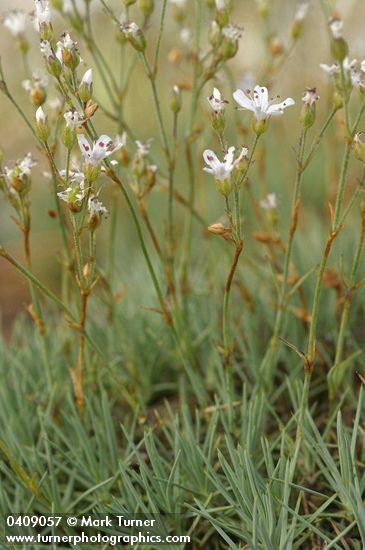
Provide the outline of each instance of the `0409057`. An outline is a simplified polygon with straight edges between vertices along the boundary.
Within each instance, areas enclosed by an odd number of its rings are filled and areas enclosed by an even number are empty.
[[[32,527],[39,526],[43,527],[47,526],[51,527],[56,526],[56,527],[61,523],[62,517],[60,516],[38,516],[34,515],[30,516],[26,515],[10,515],[6,517],[6,523],[8,527],[17,526]]]

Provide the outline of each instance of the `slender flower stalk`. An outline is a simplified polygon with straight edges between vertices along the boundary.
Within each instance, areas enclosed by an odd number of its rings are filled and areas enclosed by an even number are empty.
[[[338,372],[343,360],[344,348],[347,326],[348,326],[351,304],[356,287],[356,278],[360,266],[360,262],[363,251],[365,239],[365,210],[363,205],[361,208],[361,231],[351,269],[349,281],[346,286],[344,301],[341,318],[339,332],[337,340],[335,358],[331,374],[330,383],[330,398],[332,402],[335,397],[341,379],[341,372]]]
[[[282,280],[273,334],[271,338],[269,346],[261,364],[260,370],[265,374],[265,379],[269,386],[271,385],[273,376],[273,369],[276,361],[278,349],[278,339],[282,330],[285,317],[289,272],[294,239],[297,227],[299,211],[301,199],[301,191],[304,173],[303,166],[303,161],[305,149],[307,130],[303,128],[299,143],[298,152],[297,169],[293,196],[292,200],[291,217],[291,222],[288,241],[285,254]]]

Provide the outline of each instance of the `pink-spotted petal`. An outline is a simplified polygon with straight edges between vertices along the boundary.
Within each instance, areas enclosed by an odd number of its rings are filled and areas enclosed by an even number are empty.
[[[219,161],[214,151],[210,150],[205,150],[203,153],[203,157],[207,165],[213,168],[219,164]]]
[[[83,156],[86,160],[90,159],[92,153],[90,145],[86,138],[82,135],[78,134],[77,136],[80,149]]]

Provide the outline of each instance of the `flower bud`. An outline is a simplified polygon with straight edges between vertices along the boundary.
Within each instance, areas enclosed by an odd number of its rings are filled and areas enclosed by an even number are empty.
[[[298,6],[294,19],[291,29],[291,36],[293,40],[298,40],[302,34],[305,19],[307,15],[310,4],[310,1],[302,1]]]
[[[87,103],[91,98],[93,90],[93,78],[92,69],[88,69],[85,73],[81,81],[78,92],[80,98],[83,103]]]
[[[333,39],[331,45],[331,49],[333,57],[338,61],[342,63],[347,56],[349,51],[347,42],[342,38],[338,38],[340,39]]]
[[[365,163],[365,147],[364,143],[361,138],[364,133],[365,132],[358,132],[354,137],[353,141],[353,145],[355,153],[356,158],[362,162]]]
[[[86,105],[84,111],[85,115],[87,118],[91,118],[99,108],[98,104],[94,102],[91,100],[89,100]]]
[[[301,37],[303,29],[303,21],[294,20],[290,30],[290,34],[293,40],[297,40]]]
[[[118,151],[117,156],[120,165],[126,167],[129,165],[130,161],[130,156],[126,148],[124,147],[123,147]]]
[[[215,16],[215,20],[220,28],[223,28],[228,25],[229,21],[229,13],[227,9],[225,7],[224,9],[218,10],[217,11]]]
[[[238,50],[239,44],[239,40],[241,37],[243,29],[237,26],[229,24],[222,29],[222,39],[221,43],[219,47],[218,54],[223,60],[227,60],[235,56]]]
[[[183,58],[183,54],[180,48],[172,48],[169,53],[168,55],[168,59],[170,63],[174,65],[178,65],[182,60]]]
[[[179,87],[175,85],[172,90],[170,103],[170,107],[173,113],[176,114],[180,112],[182,105],[181,95],[181,91]]]
[[[284,47],[282,42],[277,36],[273,36],[270,41],[270,46],[271,52],[273,56],[278,56],[284,53]]]
[[[76,69],[80,63],[80,58],[79,54],[77,50],[77,43],[72,40],[69,34],[67,32],[62,35],[62,41],[59,41],[57,45],[61,54],[64,65],[72,71]]]
[[[30,94],[31,100],[33,104],[35,107],[39,107],[45,103],[47,96],[45,89],[41,87],[37,86],[36,86],[31,90]]]
[[[207,228],[209,232],[215,235],[222,237],[227,241],[231,242],[233,241],[232,236],[232,229],[228,227],[226,227],[221,223],[216,223],[211,225]]]
[[[36,112],[36,134],[40,141],[45,142],[47,141],[50,135],[50,129],[48,125],[48,122],[46,114],[44,112],[42,107],[39,107]]]
[[[178,1],[174,1],[173,6],[173,18],[175,22],[179,23],[179,24],[183,22],[187,15],[186,5],[186,1],[182,0]]]
[[[304,95],[302,99],[303,103],[300,120],[304,128],[308,129],[314,124],[316,112],[316,101],[318,101],[319,97],[316,92],[316,88],[306,88]]]
[[[102,221],[102,218],[108,216],[108,211],[99,200],[97,195],[91,195],[88,201],[88,227],[90,231],[95,231]]]
[[[126,23],[121,25],[120,29],[121,31],[133,47],[135,50],[142,52],[146,49],[146,41],[143,33],[136,23],[132,22],[133,23]]]
[[[52,24],[51,22],[42,22],[39,27],[40,37],[41,40],[49,41],[53,40],[54,34]]]
[[[336,110],[341,109],[343,106],[343,101],[342,94],[337,90],[335,90],[333,97],[333,105]]]
[[[22,177],[18,177],[15,172],[14,170],[14,173],[10,183],[12,188],[13,189],[17,192],[21,194],[24,194],[28,192],[30,188],[30,179],[28,176],[24,175]]]
[[[151,16],[154,10],[154,0],[139,0],[139,7],[143,15],[147,18]]]
[[[267,0],[257,0],[259,13],[261,17],[266,18],[270,15],[270,8],[269,1]]]
[[[154,186],[156,182],[156,178],[157,166],[153,165],[149,165],[148,167],[147,165],[146,178],[146,185],[149,190],[151,190]]]
[[[49,41],[42,40],[40,45],[40,49],[46,61],[46,67],[49,73],[58,78],[62,71],[62,66],[59,60],[55,55],[51,45]]]
[[[217,47],[221,39],[221,31],[219,26],[216,21],[212,21],[210,29],[208,34],[208,38],[209,42],[213,47]]]
[[[74,147],[77,138],[76,131],[74,128],[70,128],[67,124],[64,124],[63,126],[61,139],[64,146],[69,150],[70,150]]]
[[[146,163],[145,158],[141,155],[136,154],[133,160],[132,167],[132,172],[134,177],[138,180],[140,180],[146,173]]]
[[[335,60],[342,63],[348,55],[348,45],[342,35],[343,25],[343,21],[337,18],[332,18],[329,23],[330,31],[332,35],[331,48],[332,54]]]

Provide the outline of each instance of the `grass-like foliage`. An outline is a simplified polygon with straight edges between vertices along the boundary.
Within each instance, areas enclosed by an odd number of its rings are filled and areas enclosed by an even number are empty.
[[[11,337],[0,341],[0,514],[160,514],[164,519],[164,533],[189,535],[191,541],[171,548],[280,550],[326,548],[365,549],[365,452],[363,422],[364,271],[365,205],[363,198],[365,147],[361,131],[365,109],[365,62],[352,61],[351,15],[341,18],[333,0],[285,2],[277,13],[275,2],[216,0],[125,0],[121,2],[106,0],[34,0],[34,14],[18,11],[4,13],[3,22],[13,37],[0,63],[1,108],[7,109],[28,152],[17,162],[5,136],[1,136],[0,177],[4,216],[17,222],[19,249],[4,235],[0,241],[1,264],[29,283],[29,306],[14,322]],[[295,64],[305,52],[308,74],[318,74],[315,36],[325,37],[329,64],[320,64],[325,74],[319,94],[316,81],[302,83]],[[245,37],[246,20],[256,36],[257,66],[249,65],[250,37]],[[36,258],[38,251],[59,269],[54,279]],[[7,54],[14,46],[20,61],[16,71]],[[277,20],[285,12],[285,38]],[[44,203],[50,215],[41,227]],[[42,65],[45,72],[31,73],[34,64]],[[270,99],[280,91],[287,99]]]

